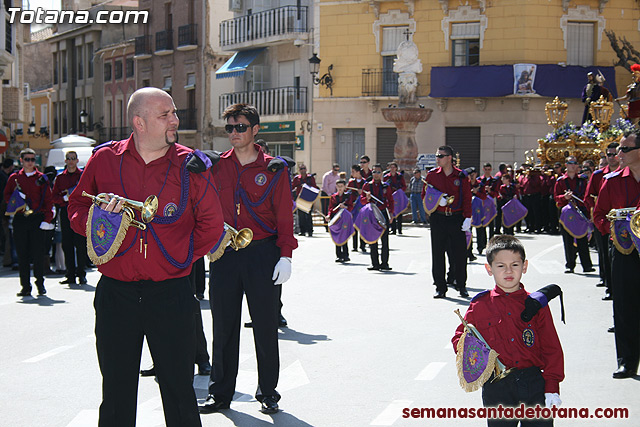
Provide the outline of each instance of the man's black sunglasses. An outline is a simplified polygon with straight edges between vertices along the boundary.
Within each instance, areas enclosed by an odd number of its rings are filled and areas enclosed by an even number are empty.
[[[629,152],[640,148],[640,146],[631,147],[627,146],[621,146],[617,147],[617,149],[618,152],[628,153]]]
[[[236,125],[229,124],[225,125],[225,129],[226,133],[230,134],[232,133],[234,129],[239,133],[244,133],[252,126],[244,124],[240,123],[241,124],[234,124]]]
[[[36,158],[35,160],[35,157],[31,158],[33,157],[25,158],[27,157],[23,158],[23,161],[30,162],[35,162]]]
[[[447,156],[449,156],[449,154],[436,154],[435,156],[438,158],[443,158]]]

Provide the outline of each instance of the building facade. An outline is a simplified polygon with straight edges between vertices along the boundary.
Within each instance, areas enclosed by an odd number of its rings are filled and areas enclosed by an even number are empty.
[[[397,103],[397,74],[393,73],[393,63],[398,44],[409,37],[417,46],[423,70],[418,76],[418,102],[433,110],[430,120],[417,126],[416,137],[419,153],[434,153],[438,146],[448,144],[460,152],[463,167],[478,166],[482,163],[524,162],[525,151],[537,148],[537,140],[551,131],[543,107],[557,95],[569,104],[568,122],[580,123],[582,116],[581,90],[586,83],[586,72],[601,70],[607,79],[605,84],[614,96],[624,94],[631,76],[624,68],[611,66],[618,60],[604,30],[611,30],[636,46],[640,46],[640,13],[637,2],[630,0],[503,0],[496,2],[472,0],[468,2],[412,0],[406,1],[337,2],[319,1],[319,29],[321,68],[332,63],[333,91],[321,86],[315,100],[312,132],[313,158],[325,171],[336,160],[344,168],[354,163],[357,156],[366,153],[375,161],[385,164],[394,158],[395,126],[382,118],[381,109]]]

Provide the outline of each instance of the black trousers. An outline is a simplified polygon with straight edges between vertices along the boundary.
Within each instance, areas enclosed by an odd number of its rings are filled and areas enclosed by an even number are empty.
[[[339,259],[345,259],[349,258],[349,255],[348,242],[340,246],[336,246],[336,257]]]
[[[78,234],[73,231],[69,222],[67,206],[60,208],[59,216],[62,234],[62,246],[65,258],[65,264],[67,272],[66,277],[70,279],[79,278],[83,278],[86,276],[85,267],[86,262],[85,258],[86,254],[86,237]]]
[[[596,228],[594,231],[594,237],[598,253],[599,276],[600,276],[602,283],[604,283],[607,289],[610,290],[611,282],[611,257],[609,245],[609,234],[604,235]]]
[[[33,260],[33,268],[37,288],[43,286],[44,282],[44,267],[43,262],[45,242],[45,232],[39,228],[44,218],[44,214],[34,213],[28,216],[20,214],[15,214],[13,222],[14,243],[16,247],[18,258],[20,278],[20,283],[23,291],[30,292],[32,287],[30,281],[30,264]]]
[[[353,236],[353,251],[357,251],[358,249],[358,245],[359,245],[361,250],[364,251],[366,247],[366,243],[362,240],[359,238],[358,231],[356,230]]]
[[[590,256],[588,245],[587,236],[576,240],[577,244],[577,249],[574,245],[574,237],[567,232],[563,226],[561,226],[561,232],[563,239],[565,258],[566,262],[565,267],[568,269],[574,269],[576,266],[576,256],[579,255],[580,260],[583,270],[591,269],[593,266]]]
[[[640,286],[638,286],[638,277],[640,277],[640,260],[637,250],[626,256],[614,248],[612,260],[612,288],[615,334],[616,348],[617,357],[619,366],[625,366],[632,371],[637,371],[640,359],[640,318],[638,314],[638,303],[640,299]]]
[[[384,267],[388,267],[389,255],[389,225],[384,231],[379,241],[381,244],[381,251],[379,259],[378,242],[370,245],[370,255],[372,266],[377,267],[383,266]],[[382,212],[387,224],[389,224],[389,218],[386,209],[382,211]]]
[[[310,213],[306,213],[298,209],[298,215],[300,234],[307,233],[310,237],[313,233],[313,228],[312,217]]]
[[[550,215],[548,205],[549,207],[550,200],[552,196],[548,194],[544,195],[541,195],[539,213],[540,213],[539,230],[549,231],[551,227],[550,224]]]
[[[402,215],[400,215],[394,219],[391,223],[390,231],[395,232],[393,233],[397,232],[398,234],[402,234]]]
[[[537,193],[533,194],[523,195],[522,201],[523,205],[528,209],[528,213],[526,219],[527,227],[528,231],[534,232],[542,229],[541,220],[541,194]]]
[[[467,273],[466,240],[465,234],[461,229],[464,218],[461,214],[455,214],[451,216],[446,216],[435,212],[430,216],[431,222],[432,273],[436,291],[446,293],[447,287],[445,276],[445,253],[449,248],[450,262],[454,270],[454,279],[459,290],[466,290]]]
[[[252,323],[257,358],[258,380],[256,399],[260,401],[267,396],[281,397],[276,390],[279,377],[278,318],[280,307],[279,299],[282,285],[275,286],[272,279],[273,270],[280,257],[280,251],[274,240],[255,241],[245,249],[227,252],[218,260],[210,265],[210,301],[213,319],[213,365],[210,379],[209,392],[219,400],[229,402],[233,399],[238,371],[241,313],[243,294],[246,296]]]
[[[166,280],[161,282],[144,281],[136,282],[121,282],[103,275],[97,286],[94,303],[96,318],[95,334],[98,358],[103,380],[103,399],[100,407],[99,427],[125,427],[135,426],[138,382],[143,339],[146,337],[155,368],[162,398],[166,426],[201,426],[193,383],[193,363],[195,355],[195,316],[197,301],[194,297],[187,277]]]
[[[487,227],[480,227],[476,228],[476,236],[477,242],[476,242],[478,253],[479,253],[485,249],[487,244]],[[490,223],[488,227],[492,227]]]
[[[544,392],[545,382],[539,368],[534,367],[512,371],[508,376],[496,382],[487,381],[483,386],[482,393],[483,405],[486,407],[496,407],[501,404],[505,407],[517,407],[524,403],[526,407],[534,407],[539,404],[543,408],[545,404],[545,399]],[[487,419],[488,427],[516,427],[520,421],[522,426],[541,427],[553,426],[553,419],[525,419],[521,420],[513,419]]]
[[[196,344],[195,363],[199,365],[209,361],[209,356],[206,339],[204,331],[201,309],[198,301],[195,324],[196,338]],[[203,294],[205,285],[205,274],[204,257],[194,262],[192,266],[191,273],[189,277],[192,292],[195,294],[199,292]]]

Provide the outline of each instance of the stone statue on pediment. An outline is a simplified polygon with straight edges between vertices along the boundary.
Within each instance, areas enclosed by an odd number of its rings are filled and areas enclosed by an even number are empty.
[[[417,92],[418,80],[416,74],[422,72],[422,65],[419,56],[419,52],[416,45],[413,41],[407,40],[399,44],[396,52],[397,58],[394,62],[394,66],[393,71],[399,74],[398,82],[399,84],[399,102],[400,106],[413,105],[417,104]]]

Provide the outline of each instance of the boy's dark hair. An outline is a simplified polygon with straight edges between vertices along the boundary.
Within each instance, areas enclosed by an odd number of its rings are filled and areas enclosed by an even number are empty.
[[[263,152],[266,154],[270,154],[270,152],[268,144],[262,139],[258,139],[254,141],[257,144],[261,147]]]
[[[6,169],[14,165],[14,160],[10,158],[6,158],[3,160],[2,167]]]
[[[413,170],[413,172],[414,174],[419,173],[421,173],[421,170],[417,168]]]
[[[397,169],[398,167],[398,166],[397,162],[393,161],[392,161],[388,163],[388,167],[395,166]]]
[[[336,181],[336,185],[338,184],[342,184],[346,185],[346,180],[344,179],[339,179]]]
[[[226,121],[228,118],[232,117],[236,118],[239,116],[244,116],[249,122],[252,127],[260,123],[260,118],[256,108],[255,107],[245,103],[237,103],[239,104],[234,104],[228,107],[224,110],[222,118]]]
[[[370,160],[369,156],[365,155],[364,155],[359,158],[362,160],[367,160],[365,161],[370,162]]]
[[[607,149],[617,149],[617,148],[620,144],[617,142],[612,142],[607,145]]]
[[[446,155],[450,155],[453,156],[454,152],[453,148],[447,145],[443,146],[438,147],[438,151],[444,151]]]
[[[378,168],[382,169],[382,167],[380,163],[377,163],[373,165],[373,169]]]
[[[360,172],[362,171],[362,167],[361,169],[360,165],[355,164],[351,166],[351,169],[355,171]]]
[[[508,250],[519,254],[524,262],[526,259],[525,249],[523,245],[516,237],[509,235],[496,235],[490,239],[487,247],[486,254],[487,263],[491,265],[496,255],[499,251]]]
[[[485,163],[484,163],[483,167],[488,167],[492,168],[492,167],[491,163],[487,162]]]
[[[23,159],[25,154],[31,154],[35,155],[36,153],[33,149],[29,148],[24,148],[26,149],[21,150],[20,154],[20,158]]]

